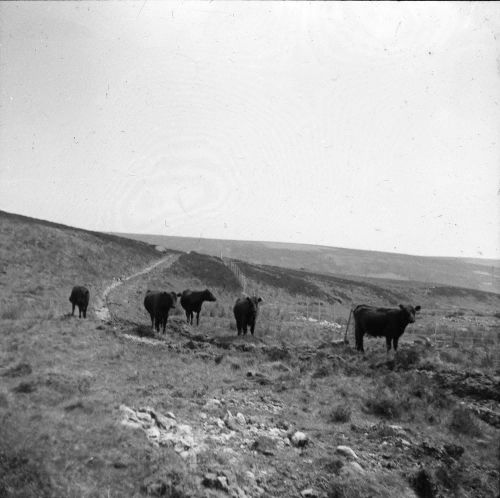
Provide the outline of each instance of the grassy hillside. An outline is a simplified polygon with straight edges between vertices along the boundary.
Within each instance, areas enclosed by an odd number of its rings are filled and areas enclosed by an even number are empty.
[[[417,286],[392,281],[373,283],[269,266],[236,262],[247,278],[245,290],[258,292],[264,300],[254,336],[237,337],[231,307],[242,286],[220,258],[196,253],[174,255],[150,271],[119,282],[115,279],[137,272],[163,256],[148,245],[4,215],[0,218],[2,261],[9,261],[1,281],[0,346],[0,496],[25,497],[263,497],[318,496],[323,498],[444,496],[487,497],[498,495],[498,442],[500,423],[499,372],[493,345],[484,342],[485,334],[498,328],[498,295],[447,287]],[[423,313],[404,335],[399,353],[387,361],[382,340],[368,340],[364,357],[341,341],[351,299],[373,302],[395,302],[403,298],[424,305]],[[217,302],[204,304],[199,328],[186,325],[179,306],[172,312],[165,335],[153,333],[142,302],[147,288],[181,291],[208,287],[216,294]],[[74,281],[90,284],[95,298],[107,288],[108,322],[97,319],[92,300],[87,320],[69,317],[69,290]],[[435,319],[450,333],[448,342],[441,344],[435,336]],[[465,344],[452,334],[464,328],[473,340]]]
[[[87,231],[0,211],[0,314],[5,318],[17,318],[47,316],[56,316],[68,311],[71,306],[68,300],[73,285],[86,285],[91,293],[91,299],[101,292],[104,282],[144,266],[149,262],[159,258],[161,254],[148,244],[101,233]]]
[[[432,283],[469,288],[500,293],[500,260],[460,258],[424,257],[400,254],[358,250],[299,244],[208,239],[155,235],[133,234],[120,234],[125,237],[187,252],[192,250],[201,253],[237,259],[259,264],[306,270],[317,273],[328,273],[337,275],[352,276]]]

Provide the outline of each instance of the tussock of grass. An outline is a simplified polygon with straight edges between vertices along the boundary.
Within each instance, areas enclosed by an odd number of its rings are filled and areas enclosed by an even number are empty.
[[[396,419],[400,417],[407,408],[407,401],[402,398],[398,393],[395,393],[386,388],[379,388],[373,395],[366,400],[365,405],[367,411],[375,415],[389,419]]]
[[[342,476],[342,471],[340,476],[332,480],[327,491],[327,498],[364,498],[368,497],[375,498],[401,497],[408,496],[408,485],[399,475],[386,473],[367,473],[361,474],[347,473]]]
[[[461,434],[476,437],[480,436],[482,432],[475,418],[467,408],[460,406],[452,410],[450,417],[449,423],[449,427],[451,431],[457,434]]]
[[[28,441],[20,443],[23,439],[12,424],[4,417],[0,424],[0,496],[16,498],[50,498],[58,496],[52,487],[49,475],[44,465],[44,459],[37,449],[28,445]]]
[[[351,417],[351,409],[349,405],[344,403],[336,405],[331,411],[329,418],[330,422],[341,423],[348,422]]]

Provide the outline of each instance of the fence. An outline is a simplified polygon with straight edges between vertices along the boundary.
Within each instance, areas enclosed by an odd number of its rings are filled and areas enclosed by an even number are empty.
[[[485,326],[485,322],[473,317],[452,317],[458,310],[432,309],[425,309],[412,327],[402,338],[403,342],[413,342],[417,337],[428,338],[436,345],[443,348],[455,347],[468,348],[482,348],[496,357],[494,361],[500,368],[500,329],[493,321]],[[344,332],[350,310],[349,304],[337,305],[320,300],[303,296],[297,297],[296,302],[283,302],[278,291],[275,296],[267,296],[260,310],[261,317],[273,324],[288,325],[292,323],[306,323],[312,327],[318,326]],[[240,283],[245,293],[252,294],[258,294],[259,288],[258,284],[247,278],[240,269],[235,261],[221,257],[224,263],[233,273]],[[353,335],[353,324],[351,320],[348,336]]]

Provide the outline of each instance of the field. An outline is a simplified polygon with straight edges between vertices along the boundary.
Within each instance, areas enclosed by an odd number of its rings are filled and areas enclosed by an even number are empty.
[[[500,295],[442,285],[429,285],[390,280],[367,281],[239,261],[225,262],[214,256],[173,251],[160,253],[147,244],[3,214],[0,218],[2,269],[0,275],[0,496],[31,497],[121,497],[125,496],[210,497],[433,497],[491,497],[499,494],[500,373],[497,362]],[[383,340],[367,340],[364,357],[343,341],[349,309],[353,301],[380,304],[415,303],[424,307],[415,324],[408,327],[397,355],[386,357]],[[217,303],[204,303],[199,327],[188,326],[179,305],[171,315],[165,335],[153,333],[142,303],[146,289],[184,290],[208,288],[217,296]],[[242,290],[242,274],[246,292],[258,292],[264,299],[254,336],[237,337],[231,307]],[[87,320],[70,316],[69,292],[76,282],[90,286],[92,298]],[[137,273],[163,258],[163,262],[146,273]],[[240,269],[240,279],[233,273],[234,266]]]

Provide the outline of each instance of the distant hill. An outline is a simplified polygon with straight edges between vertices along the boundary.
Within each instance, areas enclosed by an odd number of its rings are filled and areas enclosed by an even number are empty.
[[[428,257],[372,251],[358,250],[301,244],[226,240],[139,234],[121,234],[117,235],[142,241],[158,246],[187,252],[192,251],[217,256],[222,256],[260,264],[304,270],[319,273],[376,279],[384,279],[406,281],[416,281],[430,284],[434,283],[500,293],[500,260],[486,259],[439,257]]]

